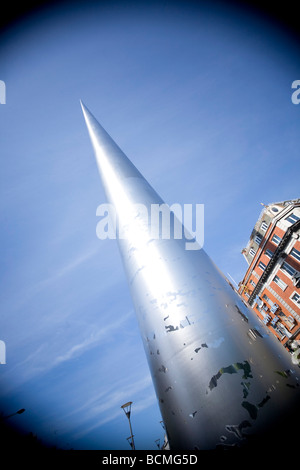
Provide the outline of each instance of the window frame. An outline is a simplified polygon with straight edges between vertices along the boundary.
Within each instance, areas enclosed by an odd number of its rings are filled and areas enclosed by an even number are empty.
[[[268,228],[269,225],[264,221],[262,222],[260,227],[263,232],[266,232]]]
[[[288,263],[284,261],[281,266],[280,268],[284,273],[284,274],[289,276],[291,278],[296,274],[297,270],[294,268]],[[289,268],[285,268],[284,265],[287,265],[288,267]],[[290,267],[290,272],[289,270]]]
[[[254,241],[256,244],[257,242],[258,247],[261,243],[263,238],[262,235],[258,234],[256,236],[255,234]]]
[[[275,275],[273,279],[271,280],[283,291],[285,291],[288,286],[278,275]],[[277,280],[274,279],[277,278]],[[279,282],[276,281],[278,280]]]
[[[290,300],[296,305],[300,308],[300,295],[298,292],[294,291],[293,291],[290,297]],[[294,297],[296,294],[299,298],[298,300],[293,299],[293,295]]]
[[[300,217],[296,215],[296,214],[292,212],[293,213],[290,213],[286,218],[285,216],[285,220],[292,224],[292,225],[296,223],[296,222],[300,220]],[[293,218],[295,219],[297,220],[293,220]]]
[[[297,250],[294,246],[289,254],[291,256],[299,262],[300,262],[300,251],[298,250]],[[295,254],[293,254],[293,251],[298,252]]]
[[[280,237],[278,236],[280,235],[274,234],[271,240],[271,242],[275,244],[275,245],[279,245],[280,241],[281,243],[282,238]],[[273,239],[276,237],[280,240],[278,242]]]
[[[265,270],[267,266],[261,261],[259,261],[258,266],[262,271],[266,271]],[[263,265],[264,267],[263,268],[259,265]]]
[[[266,249],[265,251],[265,255],[270,259],[273,257],[274,253],[274,251],[273,253],[270,249]],[[267,253],[270,252],[268,253],[272,253],[271,256]]]

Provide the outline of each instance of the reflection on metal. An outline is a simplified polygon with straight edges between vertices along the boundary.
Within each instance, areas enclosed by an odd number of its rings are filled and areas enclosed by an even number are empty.
[[[292,354],[292,360],[293,364],[300,366],[300,341],[298,340],[292,342],[291,347],[293,351]]]
[[[210,449],[263,444],[274,429],[284,427],[288,433],[289,416],[294,412],[299,400],[299,368],[293,364],[289,355],[243,302],[203,249],[189,251],[185,249],[185,239],[151,239],[145,229],[148,222],[137,212],[129,224],[128,212],[136,204],[143,204],[149,209],[152,204],[163,204],[162,200],[83,104],[83,112],[95,154],[108,202],[114,205],[122,228],[127,229],[130,236],[118,241],[123,262],[136,312],[146,354],[168,439],[170,449]]]

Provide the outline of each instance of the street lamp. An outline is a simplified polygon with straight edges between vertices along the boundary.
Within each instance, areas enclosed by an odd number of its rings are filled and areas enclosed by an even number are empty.
[[[11,414],[0,418],[0,419],[4,420],[9,418],[18,414],[23,414],[21,413],[25,412],[25,409],[21,409]]]
[[[131,413],[131,408],[132,402],[128,402],[121,406],[122,410],[123,409],[126,416],[129,422],[130,431],[131,435],[127,439],[133,451],[134,449],[135,451],[134,436],[132,432],[132,429],[130,417]]]

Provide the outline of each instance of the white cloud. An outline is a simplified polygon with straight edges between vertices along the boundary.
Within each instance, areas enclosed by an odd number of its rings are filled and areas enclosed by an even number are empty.
[[[115,330],[119,330],[124,322],[127,321],[130,316],[132,316],[132,312],[128,312],[128,313],[119,318],[115,321],[105,326],[104,328],[98,329],[80,343],[71,346],[65,353],[61,355],[56,357],[53,363],[48,367],[50,368],[67,361],[72,359],[77,356],[83,353],[97,343],[102,339],[108,336]]]

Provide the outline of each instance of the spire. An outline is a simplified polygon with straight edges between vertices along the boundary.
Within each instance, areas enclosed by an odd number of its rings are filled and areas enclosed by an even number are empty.
[[[175,237],[175,230],[167,237],[160,236],[155,238],[149,227],[153,229],[153,206],[162,205],[163,201],[85,106],[81,103],[85,119],[108,200],[115,208],[119,224],[125,237],[118,239],[121,254],[154,386],[171,449],[214,449],[219,446],[246,445],[256,436],[264,443],[272,434],[277,424],[280,430],[278,410],[286,417],[295,411],[294,407],[299,399],[299,372],[295,369],[289,377],[289,388],[285,377],[277,372],[294,369],[288,354],[257,318],[254,312],[246,306],[203,249],[187,250],[184,238]],[[172,218],[172,211],[167,210],[164,215]]]
[[[136,204],[143,204],[148,205],[152,203],[162,204],[162,200],[120,148],[99,123],[85,105],[81,102],[82,109],[89,134],[94,150],[98,167],[107,198],[109,203],[113,204],[119,213],[124,212],[124,206],[126,200],[129,205]],[[142,186],[144,191],[138,190],[133,193],[133,187]],[[130,194],[130,202],[127,200]]]
[[[136,177],[143,177],[140,173],[115,142],[99,123],[85,105],[81,102],[82,110],[89,133],[94,149],[99,169],[103,176],[104,168],[101,167],[108,161],[111,166],[118,174],[119,178],[129,177],[127,176]]]

